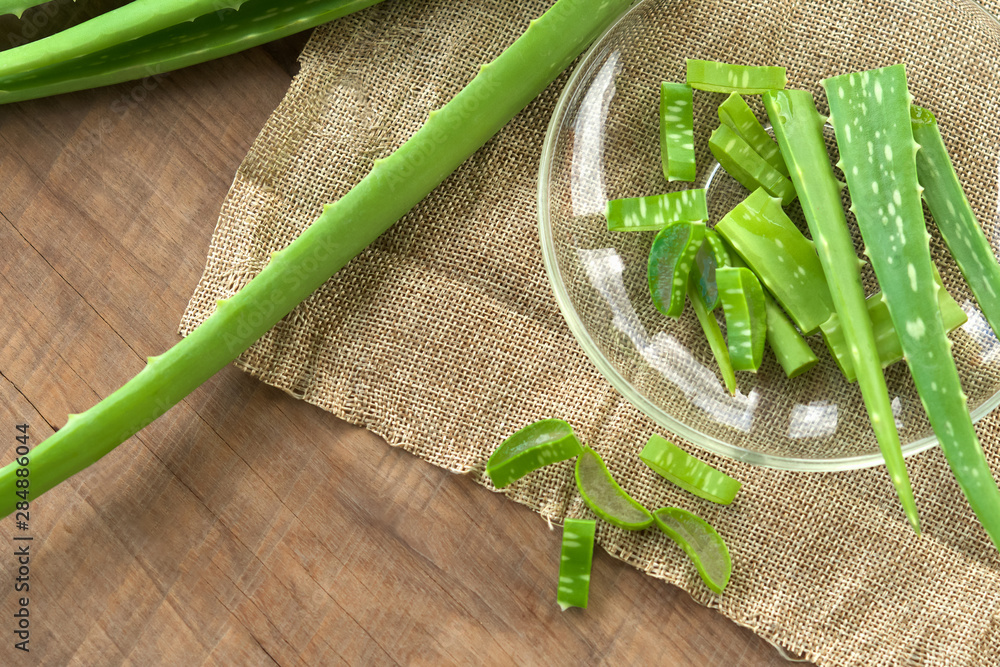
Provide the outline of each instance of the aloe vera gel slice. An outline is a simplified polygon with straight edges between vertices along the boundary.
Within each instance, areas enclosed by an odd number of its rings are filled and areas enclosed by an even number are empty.
[[[705,224],[700,222],[681,222],[669,226],[660,231],[654,239],[649,255],[647,270],[648,284],[653,303],[658,310],[668,316],[675,317],[679,316],[683,310],[690,271],[705,235]]]
[[[503,488],[531,472],[547,465],[568,459],[581,453],[582,449],[569,424],[563,420],[553,419],[546,419],[531,424],[521,429],[506,439],[493,453],[487,463],[486,471],[496,488]]]
[[[762,190],[757,190],[726,215],[714,228],[746,263],[778,301],[792,320],[805,335],[812,335],[833,313],[832,301],[822,267],[812,242],[807,239],[784,213],[778,202]]]
[[[787,83],[785,67],[737,65],[705,60],[686,59],[687,82],[692,88],[713,92],[752,94],[784,88]]]
[[[740,482],[696,458],[660,436],[653,434],[638,457],[650,468],[664,478],[694,495],[713,502],[726,505],[731,503],[742,486]]]
[[[711,591],[718,593],[722,593],[729,581],[732,570],[731,558],[727,547],[719,534],[705,521],[687,510],[670,507],[658,509],[652,514],[658,528],[682,548],[694,564],[702,580]]]
[[[720,299],[726,319],[729,354],[734,369],[741,370],[755,371],[760,367],[766,336],[766,307],[762,288],[756,276],[748,269],[740,267],[724,267],[717,270],[716,275],[719,286]]]
[[[745,141],[760,157],[784,176],[788,178],[789,172],[778,145],[761,124],[743,97],[736,93],[732,93],[718,109],[718,115],[721,123],[729,127]]]
[[[661,86],[660,107],[660,125],[661,159],[663,174],[668,181],[694,181],[696,177],[696,167],[693,141],[693,92],[691,87],[685,84],[663,82]]]
[[[705,189],[689,189],[652,196],[610,200],[606,204],[605,215],[609,231],[657,231],[673,223],[703,221],[708,218]]]
[[[710,136],[709,147],[713,155],[727,173],[747,189],[751,191],[761,188],[781,200],[782,205],[786,205],[795,199],[796,193],[794,187],[789,179],[767,162],[739,135],[727,125],[721,125]]]
[[[596,530],[596,521],[581,519],[566,519],[564,523],[561,550],[557,596],[557,601],[563,611],[571,607],[587,608]]]
[[[629,496],[616,482],[600,457],[593,449],[584,446],[582,454],[578,457],[575,470],[576,483],[584,501],[595,514],[612,525],[628,530],[639,530],[649,527],[653,521],[652,516],[643,506]]]

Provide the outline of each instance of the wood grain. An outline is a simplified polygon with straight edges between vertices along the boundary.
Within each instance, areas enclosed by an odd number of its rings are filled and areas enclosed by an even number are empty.
[[[0,520],[1,662],[7,664],[325,665],[330,664],[633,664],[761,666],[785,663],[770,645],[677,590],[600,553],[596,557],[589,610],[560,612],[554,600],[560,533],[524,507],[402,452],[365,432],[228,368],[155,423],[97,464],[31,504],[30,530],[17,531],[12,517]],[[302,37],[153,80],[0,108],[0,437],[5,461],[13,459],[15,423],[28,422],[33,445],[140,370],[145,355],[161,352],[177,340],[176,324],[200,274],[217,213],[239,162],[287,87]],[[14,536],[30,535],[30,655],[13,649],[16,610]]]

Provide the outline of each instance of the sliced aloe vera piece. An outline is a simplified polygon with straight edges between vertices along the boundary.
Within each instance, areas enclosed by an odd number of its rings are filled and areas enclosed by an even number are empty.
[[[721,166],[739,183],[752,192],[761,187],[768,193],[780,199],[782,205],[786,205],[795,199],[796,195],[792,182],[785,176],[762,158],[746,141],[727,125],[721,125],[709,137],[709,148]]]
[[[694,259],[704,239],[705,225],[699,222],[679,222],[666,227],[655,236],[649,255],[647,273],[649,290],[655,307],[664,314],[673,317],[679,316],[683,310],[688,279]]]
[[[587,608],[596,530],[596,521],[583,519],[566,519],[564,523],[561,550],[557,596],[557,601],[563,611],[571,607]]]
[[[575,474],[577,486],[584,501],[596,515],[613,525],[628,530],[639,530],[649,527],[654,519],[643,506],[629,496],[616,482],[600,457],[593,449],[585,446],[576,463]]]
[[[693,142],[693,92],[691,87],[685,84],[663,82],[661,86],[660,107],[660,124],[661,158],[663,174],[668,181],[694,181],[696,177],[696,166]]]
[[[487,463],[486,471],[496,488],[503,488],[531,472],[550,464],[568,459],[581,453],[582,449],[569,424],[563,420],[553,419],[545,419],[531,424],[519,430],[505,440],[493,453]]]
[[[801,334],[766,288],[762,289],[764,294],[766,317],[766,342],[788,378],[793,378],[806,372],[818,363],[818,358]],[[732,266],[745,267],[746,265],[737,253],[730,253]]]
[[[923,197],[944,240],[972,291],[986,319],[995,333],[1000,334],[1000,267],[989,241],[978,223],[952,164],[933,114],[929,110],[911,106],[911,123],[914,139],[920,147],[916,156],[918,181],[923,188]]]
[[[652,196],[609,200],[606,205],[605,214],[609,231],[657,231],[673,223],[682,222],[705,221],[708,217],[705,189],[689,189]]]
[[[737,386],[735,375],[726,341],[715,315],[705,302],[705,297],[693,273],[689,282],[688,293],[694,311],[709,344],[714,357],[718,365],[725,385],[730,394],[735,394]]]
[[[763,159],[785,177],[789,177],[789,172],[778,145],[759,121],[743,97],[736,93],[732,93],[718,109],[718,115],[722,124],[728,126],[735,132]]]
[[[713,92],[749,94],[761,93],[770,90],[783,89],[787,83],[786,68],[774,66],[749,66],[694,59],[686,59],[686,81],[692,88]]]
[[[695,514],[683,509],[665,507],[655,511],[652,516],[658,528],[681,547],[692,561],[703,581],[709,589],[717,593],[722,593],[729,581],[732,570],[732,565],[729,551],[721,537],[709,524]]]
[[[833,309],[829,288],[813,243],[805,237],[783,211],[778,202],[762,190],[757,190],[726,215],[714,228],[745,262],[778,301],[792,320],[806,336],[816,332],[821,324],[829,319]]]
[[[638,457],[658,474],[676,485],[697,496],[715,503],[727,505],[731,503],[742,486],[740,482],[691,455],[659,435],[653,434]]]
[[[763,290],[757,278],[750,269],[739,267],[723,267],[716,270],[720,296],[726,320],[729,354],[734,369],[739,370],[755,371],[760,367],[766,336],[766,308]]]

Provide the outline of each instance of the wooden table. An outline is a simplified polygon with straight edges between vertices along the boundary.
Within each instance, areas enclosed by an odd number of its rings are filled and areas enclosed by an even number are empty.
[[[588,610],[560,612],[554,600],[560,534],[526,508],[387,445],[379,438],[228,368],[177,407],[92,467],[31,504],[27,530],[17,530],[13,516],[0,520],[1,664],[313,664],[358,663],[489,664],[576,663],[755,666],[785,664],[771,645],[672,587],[598,552]],[[199,277],[217,214],[237,166],[289,83],[304,35],[209,64],[147,81],[0,108],[0,342],[0,437],[6,462],[14,458],[16,424],[27,423],[32,445],[121,385],[142,367],[145,357],[172,346],[182,311]],[[30,655],[13,649],[20,597],[28,597]],[[15,547],[30,544],[30,592],[17,592]]]

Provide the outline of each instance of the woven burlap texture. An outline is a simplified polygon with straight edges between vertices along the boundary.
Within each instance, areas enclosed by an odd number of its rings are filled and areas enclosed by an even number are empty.
[[[493,448],[520,426],[549,415],[568,419],[582,440],[599,450],[622,485],[647,507],[680,506],[702,515],[727,539],[733,558],[733,579],[723,595],[709,593],[684,555],[658,531],[624,532],[601,522],[597,539],[612,555],[669,582],[762,636],[821,665],[998,665],[1000,658],[1000,559],[966,504],[937,448],[907,459],[926,534],[918,539],[906,524],[884,468],[825,474],[770,470],[698,453],[745,484],[734,504],[721,508],[663,483],[635,457],[649,435],[662,430],[622,398],[589,362],[560,315],[543,267],[536,227],[536,173],[543,137],[565,75],[415,209],[240,358],[238,365],[255,376],[375,433],[434,464],[489,484],[482,471]],[[230,296],[317,217],[323,203],[336,200],[422,124],[430,110],[444,103],[472,77],[478,64],[494,59],[552,0],[504,1],[391,0],[317,30],[302,54],[300,73],[246,157],[223,206],[204,274],[180,326],[185,334],[213,312],[216,300]],[[557,523],[567,516],[590,516],[574,487],[571,465],[548,466],[504,491]],[[1000,419],[992,415],[978,425],[994,470],[1000,469]],[[722,13],[717,24],[702,27],[705,43],[732,38]],[[716,3],[738,23],[743,2]],[[802,52],[818,52],[824,34],[819,16],[812,44]],[[801,9],[798,2],[777,2],[776,16]],[[878,15],[871,16],[873,44],[878,42]]]

